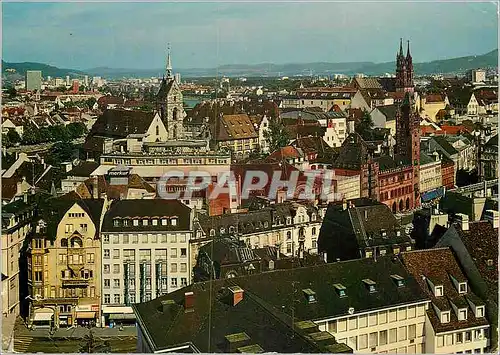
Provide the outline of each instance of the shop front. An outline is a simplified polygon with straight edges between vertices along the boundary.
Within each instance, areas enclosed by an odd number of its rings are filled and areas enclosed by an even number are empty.
[[[53,326],[54,318],[54,311],[50,309],[44,308],[42,309],[36,309],[34,312],[32,319],[32,324],[35,328],[38,327],[45,327],[49,328]]]
[[[98,326],[98,319],[99,305],[81,305],[76,307],[75,317],[76,325],[81,326],[91,326],[93,327]]]
[[[103,306],[103,325],[106,326],[113,327],[122,326],[135,325],[136,321],[136,318],[134,313],[132,307],[125,306],[121,307],[117,307]]]

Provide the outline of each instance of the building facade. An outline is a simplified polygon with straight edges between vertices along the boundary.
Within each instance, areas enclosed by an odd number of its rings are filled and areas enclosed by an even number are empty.
[[[29,70],[27,71],[26,72],[26,90],[30,91],[41,90],[42,86],[42,72],[40,71],[33,70]]]
[[[37,226],[31,245],[33,303],[29,322],[34,325],[62,327],[91,324],[100,325],[99,320],[101,297],[101,253],[100,228],[101,220],[106,204],[104,200],[68,200],[60,198],[51,202],[50,213],[42,216]]]
[[[123,200],[114,202],[110,207],[104,218],[102,232],[102,303],[107,312],[103,314],[102,324],[108,324],[114,318],[121,318],[117,315],[130,314],[130,306],[135,303],[145,302],[188,285],[191,281],[192,267],[189,243],[192,238],[191,217],[191,209],[177,200],[156,199],[158,200]]]

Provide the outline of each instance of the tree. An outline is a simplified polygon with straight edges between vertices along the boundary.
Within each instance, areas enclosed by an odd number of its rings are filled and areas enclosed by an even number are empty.
[[[9,142],[13,145],[14,145],[21,142],[21,138],[17,131],[14,129],[9,129],[9,130],[6,135],[7,138]]]
[[[368,111],[366,109],[363,111],[363,115],[361,119],[356,125],[355,130],[365,141],[369,141],[372,140],[373,136],[373,132],[374,124],[372,119]]]
[[[13,87],[9,87],[11,88],[7,89],[7,94],[8,92],[9,98],[11,98],[12,99],[16,97],[17,93],[17,90]]]
[[[48,128],[50,136],[50,141],[55,142],[60,142],[58,141],[67,142],[71,140],[68,130],[65,126],[61,125],[55,125],[53,126],[49,126]]]
[[[84,123],[80,122],[72,122],[65,127],[68,133],[70,139],[73,139],[78,138],[84,136],[87,132],[87,128]]]
[[[36,144],[40,143],[40,132],[41,130],[36,129],[32,126],[26,126],[24,130],[22,140],[23,144],[29,145]]]
[[[268,129],[264,131],[264,137],[269,147],[271,153],[289,144],[290,139],[283,123],[279,117],[274,119],[270,119]]]
[[[49,150],[46,157],[46,162],[51,165],[56,166],[64,162],[73,160],[74,158],[78,157],[78,149],[75,145],[71,143],[61,142],[56,142]]]
[[[88,98],[85,102],[86,106],[90,109],[92,109],[95,104],[98,101],[93,97]]]

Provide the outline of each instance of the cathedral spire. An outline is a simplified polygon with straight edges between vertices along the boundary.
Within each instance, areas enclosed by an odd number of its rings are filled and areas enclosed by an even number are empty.
[[[407,44],[407,56],[405,57],[409,58],[411,57],[410,50],[410,42],[408,39]]]
[[[404,56],[403,52],[403,48],[402,41],[404,39],[400,38],[400,49],[399,54],[400,56]]]
[[[172,76],[172,69],[171,58],[171,54],[170,43],[168,44],[167,53],[167,59],[166,72],[166,76],[167,78],[171,78]]]

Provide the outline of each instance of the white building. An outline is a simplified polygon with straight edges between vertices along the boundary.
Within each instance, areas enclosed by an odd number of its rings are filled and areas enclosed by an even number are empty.
[[[176,200],[157,199],[155,200],[123,200],[114,202],[109,209],[104,218],[102,230],[102,298],[103,309],[107,306],[113,306],[113,314],[130,314],[130,304],[145,302],[167,293],[174,291],[191,283],[191,257],[189,243],[192,237],[192,230],[191,209]],[[108,311],[102,320],[106,325],[112,317]]]

